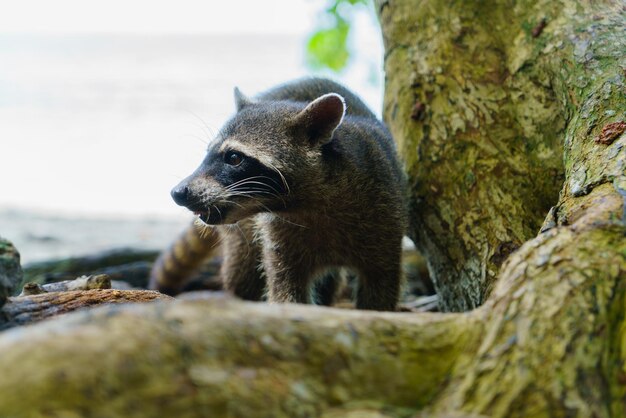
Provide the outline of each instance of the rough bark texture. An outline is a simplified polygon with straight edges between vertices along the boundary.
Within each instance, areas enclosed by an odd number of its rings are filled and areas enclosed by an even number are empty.
[[[622,142],[607,147],[598,145],[592,141],[606,123],[624,119],[624,63],[624,11],[622,2],[534,1],[495,1],[485,2],[404,0],[378,2],[386,48],[385,65],[387,76],[384,116],[398,142],[412,182],[413,212],[412,237],[428,261],[445,310],[465,310],[479,306],[488,295],[503,261],[524,242],[536,235],[549,209],[558,216],[569,198],[588,193],[595,184],[613,181],[623,168]],[[562,189],[564,169],[569,183]]]
[[[125,290],[99,289],[97,290],[81,290],[54,292],[48,292],[40,294],[15,297],[9,297],[7,302],[0,309],[0,313],[3,319],[0,323],[0,329],[8,328],[40,321],[47,318],[85,308],[92,307],[103,304],[109,304],[149,302],[160,299],[170,299],[172,298],[154,291],[142,290]]]
[[[19,329],[7,331],[0,340],[0,369],[4,371],[0,384],[0,416],[17,416],[25,411],[71,411],[83,416],[163,416],[314,417],[355,400],[357,410],[407,407],[426,404],[439,388],[432,383],[444,377],[472,334],[464,334],[475,318],[432,314],[363,314],[357,311],[293,305],[264,305],[219,298],[123,307],[112,306],[69,316],[25,330]],[[85,367],[96,359],[97,367]]]
[[[413,182],[413,237],[427,255],[446,309],[463,310],[483,304],[467,313],[424,314],[359,312],[306,306],[254,304],[227,299],[195,300],[105,307],[6,332],[0,336],[0,416],[95,416],[366,417],[617,417],[626,415],[626,136],[622,133],[611,142],[593,140],[609,125],[623,120],[626,103],[624,92],[624,8],[616,2],[535,1],[443,2],[436,0],[380,1],[378,5],[387,48],[386,65],[388,75],[385,115],[400,146]]]

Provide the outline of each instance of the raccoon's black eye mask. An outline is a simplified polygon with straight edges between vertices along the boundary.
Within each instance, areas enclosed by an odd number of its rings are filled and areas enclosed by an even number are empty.
[[[257,159],[236,150],[230,149],[224,151],[212,156],[206,163],[206,174],[213,178],[225,187],[231,188],[231,191],[244,192],[250,194],[255,192],[266,197],[272,194],[281,195],[286,193],[286,186],[278,172],[264,165]]]

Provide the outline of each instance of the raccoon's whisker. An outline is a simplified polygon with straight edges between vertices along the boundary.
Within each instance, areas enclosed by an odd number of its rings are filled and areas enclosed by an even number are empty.
[[[269,213],[280,219],[285,222],[293,225],[296,226],[304,228],[308,228],[307,226],[295,223],[284,218],[279,215],[275,212],[270,209],[264,204],[253,196],[246,196],[248,197],[252,200],[258,205],[263,208]]]
[[[254,181],[254,179],[266,179],[271,181],[279,185],[275,180],[269,177],[265,176],[255,176],[240,180],[224,188],[227,190],[232,190],[245,185],[250,184],[259,184],[264,186],[270,188],[278,193],[279,191],[269,184],[257,181]]]
[[[224,220],[223,216],[218,206],[214,205],[213,206],[217,211],[220,216],[220,219],[223,220]]]
[[[282,217],[278,216],[278,218],[282,220],[282,221],[292,225],[300,227],[306,229],[308,229],[308,227],[304,225],[299,224],[288,220]]]
[[[241,205],[231,200],[227,199],[231,197],[243,196],[252,200],[255,202],[260,204],[260,201],[248,192],[236,192],[234,193],[229,193],[221,197],[220,201],[235,204],[245,209],[244,206]],[[265,191],[262,191],[262,193],[267,194],[269,194],[273,196],[273,194]]]
[[[243,209],[245,209],[244,206],[234,201],[226,199],[230,196],[220,197],[220,201],[227,203],[233,204],[238,206]]]
[[[270,187],[263,188],[256,186],[252,184],[246,183],[245,186],[247,187],[238,187],[235,189],[228,191],[231,193],[249,193],[262,192],[269,193],[278,197],[280,197],[280,193],[274,189]]]
[[[217,201],[227,203],[231,203],[234,205],[236,205],[243,209],[244,207],[240,204],[234,201],[227,199],[232,196],[230,193],[221,193],[216,200]]]
[[[287,190],[287,194],[289,195],[290,193],[290,189],[285,177],[284,176],[281,171],[272,164],[268,162],[266,162],[267,165],[278,173],[281,178],[284,185]]]
[[[199,233],[201,239],[205,239],[208,237],[209,231],[210,228],[205,224],[198,218],[194,221],[194,226],[198,229]]]
[[[245,195],[251,196],[255,194],[263,194],[273,196],[280,198],[280,196],[275,193],[272,192],[267,190],[257,189],[249,189],[247,190],[238,190],[230,192],[229,192],[227,196],[236,196],[240,195],[247,196]]]
[[[306,229],[310,228],[308,226],[299,224],[289,220],[278,214],[275,212],[271,211],[269,212],[277,218],[286,223],[296,226]]]
[[[250,242],[249,241],[245,235],[238,222],[235,222],[234,227],[237,227],[245,241],[246,241],[247,248],[247,252],[246,257],[250,254],[251,248]],[[234,204],[242,208],[244,208],[244,207],[236,202],[226,199],[222,198],[221,201],[227,203]],[[219,242],[221,242],[226,237],[222,237]]]
[[[268,207],[257,199],[253,198],[251,198],[252,200],[256,202],[256,204],[265,209],[267,212],[272,213],[273,213]]]
[[[273,186],[264,182],[260,181],[252,180],[254,178],[250,178],[243,181],[238,182],[235,184],[231,185],[225,189],[229,191],[235,190],[237,191],[253,185],[258,187],[260,186],[271,190],[278,194],[281,194],[280,190]],[[257,178],[262,179],[260,178],[265,178],[272,181],[278,185],[273,179],[266,177],[262,176]]]
[[[215,129],[213,129],[198,115],[194,112],[189,110],[187,111],[193,116],[199,121],[200,121],[203,126],[203,131],[209,140],[213,137],[214,137]],[[208,141],[203,141],[207,144],[208,144]]]
[[[235,182],[225,187],[224,190],[230,190],[236,187],[240,184],[244,182],[250,180],[247,178]],[[251,177],[254,178],[256,178],[255,177]],[[259,176],[255,176],[257,177]]]
[[[254,200],[254,196],[261,194],[267,195],[278,198],[282,201],[284,208],[285,206],[286,209],[287,205],[283,197],[275,193],[270,192],[265,190],[261,190],[251,189],[253,190],[241,191],[237,191],[229,193],[227,197],[243,196]]]
[[[236,187],[232,188],[229,189],[234,189],[241,188],[245,186],[253,184],[258,185],[264,186],[265,187],[270,188],[276,192],[277,193],[279,193],[279,190],[278,190],[274,187],[266,183],[258,181],[253,180],[249,180],[247,181],[239,184],[238,183]]]
[[[225,187],[226,189],[230,188],[247,181],[250,180],[254,179],[267,178],[271,180],[274,180],[266,176],[253,176],[251,177],[245,178],[235,182]]]
[[[280,195],[271,189],[265,188],[261,188],[257,186],[256,187],[238,188],[233,190],[227,191],[224,195],[228,196],[229,195],[248,194],[259,193],[264,194],[268,194],[279,197]]]
[[[270,210],[268,207],[262,204],[260,205],[265,208],[268,212],[277,218],[286,223],[299,227],[306,229],[310,228],[309,227],[290,221],[287,219],[281,216],[275,212]]]

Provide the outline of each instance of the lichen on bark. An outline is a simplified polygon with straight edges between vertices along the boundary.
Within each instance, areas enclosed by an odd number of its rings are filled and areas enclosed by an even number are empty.
[[[623,27],[623,13],[614,2],[587,4],[574,1],[464,2],[410,1],[378,1],[386,51],[385,118],[399,144],[412,184],[412,237],[428,260],[445,310],[466,310],[483,304],[495,281],[501,264],[509,254],[537,233],[550,207],[557,206],[565,172],[577,193],[606,174],[602,164],[589,164],[590,168],[582,171],[577,157],[571,156],[571,138],[580,117],[590,119],[586,125],[591,132],[598,123],[623,117],[623,77],[618,61],[625,40],[616,28]],[[420,120],[410,119],[415,101],[424,106],[424,115]],[[594,158],[587,151],[594,143],[579,149],[582,159]],[[607,153],[620,154],[617,145]],[[584,100],[584,108],[578,113],[577,108]]]

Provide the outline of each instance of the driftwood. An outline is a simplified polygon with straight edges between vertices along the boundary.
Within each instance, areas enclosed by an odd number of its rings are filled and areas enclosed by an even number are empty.
[[[323,411],[356,397],[371,401],[352,405],[354,414],[380,408],[382,399],[393,398],[396,405],[408,405],[416,395],[423,403],[437,388],[432,379],[446,374],[458,354],[473,335],[464,333],[468,326],[480,321],[479,316],[464,318],[459,315],[381,313],[287,304],[248,303],[206,292],[197,292],[191,300],[160,301],[153,304],[137,306],[108,306],[66,316],[30,327],[27,335],[18,329],[6,331],[0,339],[0,368],[19,360],[21,366],[4,369],[0,385],[0,415],[28,416],[44,410],[53,413],[81,411],[86,416],[103,417],[107,416],[316,417]],[[389,415],[349,415],[341,408],[336,417],[380,417]],[[405,359],[415,361],[407,368]],[[97,367],[84,367],[96,363]]]
[[[19,296],[8,298],[0,310],[0,330],[39,321],[46,318],[85,308],[103,304],[134,302],[148,302],[159,299],[171,299],[170,297],[154,291],[140,290],[125,290],[111,289],[111,278],[106,275],[97,275],[93,276],[85,276],[72,280],[41,285],[37,283],[27,283]]]
[[[6,322],[0,323],[0,330],[39,321],[51,317],[84,308],[92,307],[97,305],[136,302],[149,302],[160,299],[172,299],[172,298],[154,291],[137,290],[94,289],[96,290],[85,290],[54,292],[46,292],[41,294],[15,297],[10,297],[0,310]]]
[[[109,276],[102,274],[103,275],[84,276],[71,280],[41,285],[36,283],[26,283],[20,295],[18,296],[24,296],[35,295],[44,293],[70,291],[100,289],[111,289],[111,280]]]

